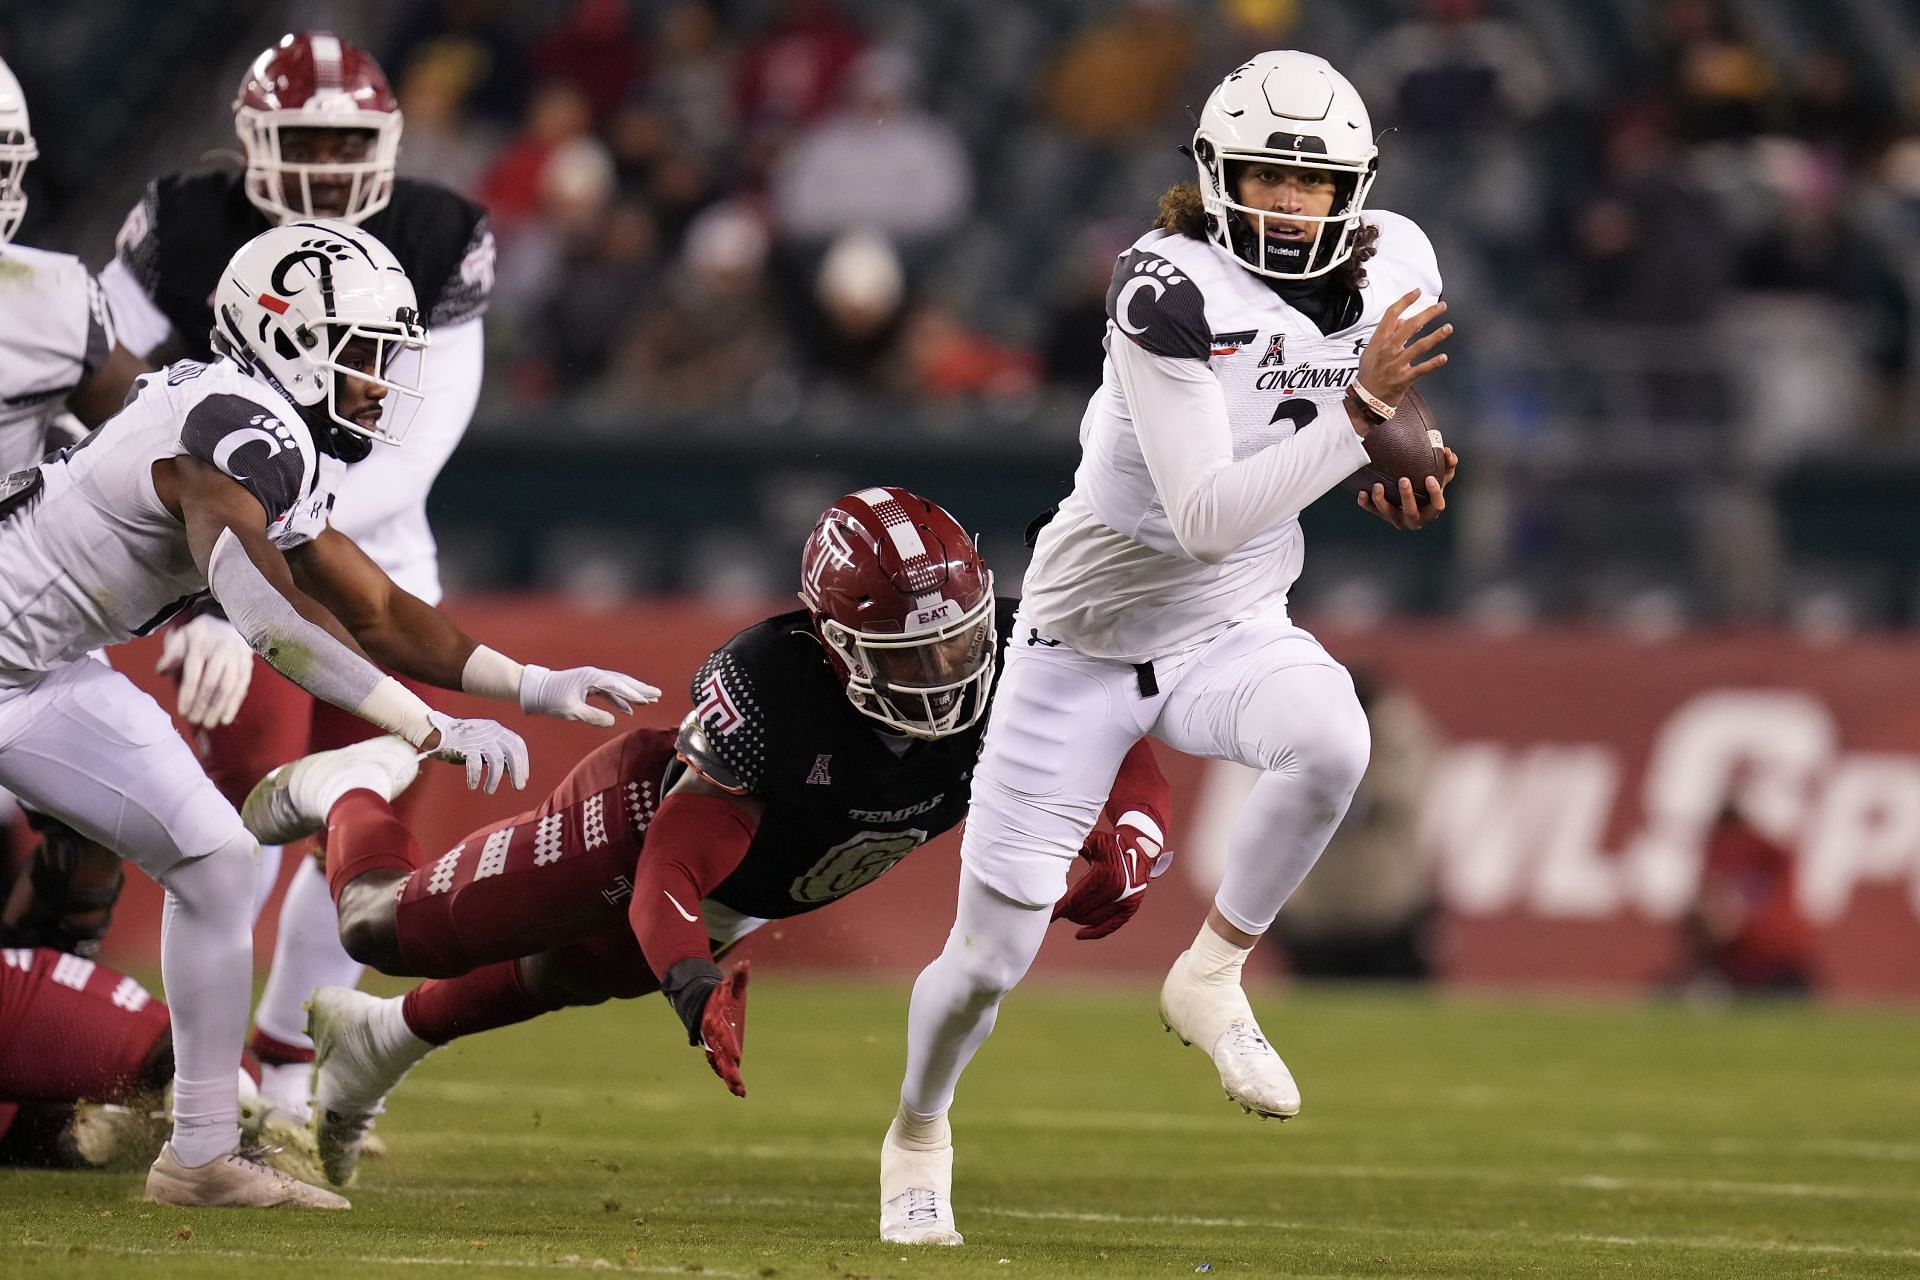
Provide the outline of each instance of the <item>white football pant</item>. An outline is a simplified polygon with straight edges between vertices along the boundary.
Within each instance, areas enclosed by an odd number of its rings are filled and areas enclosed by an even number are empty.
[[[55,817],[141,868],[167,891],[162,936],[162,972],[171,1011],[176,1064],[174,1148],[180,1163],[197,1166],[232,1149],[239,1142],[237,1084],[252,978],[251,912],[258,869],[255,843],[158,704],[119,673],[92,658],[80,658],[21,688],[0,688],[0,783],[31,807]]]
[[[943,953],[919,976],[910,1008],[908,1061],[901,1106],[907,1116],[932,1117],[948,1110],[959,1074],[990,1030],[1001,998],[1026,972],[1043,939],[1051,906],[1065,890],[1070,866],[1102,811],[1123,756],[1147,734],[1186,754],[1233,761],[1262,771],[1234,826],[1216,906],[1233,925],[1254,935],[1265,931],[1326,846],[1365,771],[1370,745],[1368,726],[1347,673],[1311,635],[1278,614],[1231,627],[1208,641],[1154,660],[1155,694],[1142,697],[1140,674],[1128,663],[1086,657],[1067,647],[1032,643],[1023,625],[1009,645],[978,768],[962,845],[963,868],[956,924]]]

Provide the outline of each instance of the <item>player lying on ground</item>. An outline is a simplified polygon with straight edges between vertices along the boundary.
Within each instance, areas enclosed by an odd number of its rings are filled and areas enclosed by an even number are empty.
[[[127,1117],[143,1117],[158,1110],[175,1066],[168,1008],[133,979],[83,957],[44,948],[0,949],[0,1163],[58,1167],[105,1164],[111,1154],[98,1141],[118,1135],[76,1126],[75,1103],[119,1103]],[[143,1154],[150,1160],[161,1143],[156,1135]]]
[[[175,1072],[169,1010],[134,979],[89,958],[48,948],[0,948],[0,1166],[137,1168],[153,1161],[168,1137],[167,1086]],[[261,1159],[298,1176],[318,1176],[310,1134],[283,1124],[260,1098],[252,1080],[243,1073],[237,1077],[241,1100],[243,1142]]]
[[[993,598],[991,576],[961,527],[942,509],[898,488],[871,488],[834,503],[813,530],[803,554],[802,610],[775,616],[740,633],[708,657],[691,684],[695,708],[679,730],[635,730],[591,752],[538,808],[474,832],[443,853],[425,854],[391,812],[390,801],[414,776],[414,753],[390,738],[308,757],[269,774],[244,807],[260,839],[286,841],[326,825],[327,870],[347,951],[381,971],[431,980],[389,1001],[335,987],[315,993],[311,1028],[318,1056],[315,1109],[320,1154],[334,1182],[352,1177],[364,1128],[406,1071],[438,1044],[564,1007],[663,992],[731,1091],[745,1096],[740,1070],[747,965],[723,978],[714,957],[763,922],[821,908],[870,882],[961,818],[1013,605]],[[1086,843],[1093,869],[1055,909],[1091,938],[1112,931],[1135,911],[1167,830],[1167,786],[1145,744],[1117,764],[1107,808],[1115,827]]]
[[[216,294],[221,357],[210,363],[180,361],[144,378],[123,410],[80,445],[0,485],[0,699],[0,786],[149,871],[169,895],[161,954],[175,1037],[175,1133],[148,1176],[148,1197],[173,1204],[346,1208],[344,1198],[290,1179],[240,1153],[236,1083],[251,982],[251,919],[258,865],[256,844],[154,701],[90,653],[155,628],[183,606],[210,591],[255,649],[304,688],[434,753],[465,760],[470,784],[526,781],[526,746],[492,720],[456,720],[433,711],[368,658],[432,685],[518,700],[523,711],[611,722],[586,696],[647,701],[658,692],[625,676],[586,667],[557,672],[521,665],[472,641],[443,615],[400,589],[326,520],[348,460],[398,440],[409,419],[388,402],[417,394],[389,377],[396,353],[425,347],[410,282],[378,240],[343,223],[309,222],[268,230],[234,256]]]

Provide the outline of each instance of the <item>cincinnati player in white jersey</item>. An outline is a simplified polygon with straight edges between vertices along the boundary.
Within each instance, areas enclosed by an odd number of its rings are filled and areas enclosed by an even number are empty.
[[[356,463],[330,519],[396,582],[428,604],[442,599],[437,554],[425,507],[432,485],[469,426],[484,372],[482,322],[492,284],[494,245],[483,208],[444,186],[395,176],[403,121],[394,94],[376,60],[348,40],[321,31],[286,35],[254,60],[236,94],[233,113],[246,168],[163,175],[150,184],[120,232],[117,256],[101,275],[121,323],[122,346],[145,356],[170,347],[204,360],[213,320],[209,304],[217,273],[238,246],[273,224],[311,216],[338,217],[367,229],[392,250],[413,281],[433,349],[420,378],[425,397],[404,450],[376,450]],[[168,629],[163,667],[181,672],[180,713],[200,730],[195,739],[209,774],[236,805],[267,770],[288,759],[365,738],[367,727],[264,671],[239,637],[218,616],[201,613]],[[283,904],[274,963],[256,1016],[260,1030],[250,1045],[263,1066],[261,1088],[269,1099],[303,1119],[311,1053],[302,1005],[316,985],[357,983],[361,968],[339,949],[329,896],[316,868],[298,867]],[[269,887],[280,855],[268,850]]]
[[[96,280],[76,257],[10,243],[28,207],[22,183],[29,164],[38,155],[25,99],[11,70],[0,60],[0,477],[37,465],[46,451],[49,421],[64,409],[70,409],[90,428],[118,409],[125,384],[148,366],[121,352],[122,364],[107,369],[115,350],[115,331],[106,301]]]
[[[1230,839],[1228,869],[1206,922],[1163,984],[1160,1013],[1170,1029],[1209,1052],[1230,1097],[1263,1116],[1290,1117],[1300,1106],[1294,1080],[1257,1025],[1238,980],[1243,960],[1328,842],[1366,766],[1369,730],[1346,671],[1288,617],[1285,598],[1303,563],[1298,512],[1368,461],[1363,438],[1443,356],[1432,352],[1452,326],[1416,336],[1443,311],[1434,252],[1410,219],[1363,208],[1378,156],[1365,107],[1348,82],[1320,57],[1282,50],[1258,56],[1226,77],[1209,98],[1192,141],[1200,188],[1177,187],[1163,199],[1160,224],[1119,258],[1109,292],[1105,373],[1083,419],[1074,491],[1040,533],[977,774],[963,841],[963,873],[954,932],[914,987],[902,1102],[881,1149],[881,1236],[892,1243],[961,1244],[951,1205],[952,1144],[947,1116],[960,1073],[990,1032],[1000,1001],[1030,966],[1067,873],[1127,751],[1149,734],[1188,754],[1236,761],[1261,771]],[[1424,511],[1405,480],[1393,502],[1379,485],[1360,504],[1400,527],[1416,527],[1444,507],[1443,481],[1432,479]]]
[[[37,467],[47,452],[62,410],[71,411],[85,428],[97,426],[121,406],[125,385],[148,366],[116,346],[111,315],[96,281],[78,258],[10,243],[27,210],[23,175],[38,153],[24,96],[10,69],[0,60],[0,478]],[[117,859],[105,855],[76,866],[77,842],[56,840],[37,847],[24,877],[33,891],[22,896],[0,891],[7,910],[0,920],[0,946],[48,946],[67,951],[96,949],[121,878]],[[12,798],[0,790],[0,824],[12,821]],[[44,828],[59,826],[31,813],[28,821]],[[0,884],[11,869],[0,865]]]
[[[0,785],[149,872],[168,892],[161,961],[176,1028],[175,1132],[147,1178],[149,1199],[191,1205],[346,1207],[345,1200],[271,1170],[238,1147],[236,1079],[251,984],[251,910],[258,867],[256,844],[154,701],[89,653],[154,628],[209,592],[256,651],[305,688],[434,754],[466,761],[469,784],[526,781],[526,750],[516,734],[489,720],[455,720],[434,711],[363,654],[427,683],[518,701],[524,711],[610,724],[613,716],[585,701],[594,692],[622,706],[658,692],[621,674],[588,667],[556,672],[520,664],[476,643],[435,610],[397,586],[326,520],[351,455],[400,443],[419,390],[391,377],[396,354],[426,347],[412,288],[398,262],[375,238],[342,222],[307,221],[273,229],[245,245],[226,268],[215,296],[219,356],[212,362],[181,361],[142,379],[128,407],[80,444],[0,487]]]

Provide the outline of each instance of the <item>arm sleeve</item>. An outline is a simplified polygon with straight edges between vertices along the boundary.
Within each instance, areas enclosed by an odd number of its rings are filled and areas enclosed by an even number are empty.
[[[1159,767],[1149,739],[1141,738],[1123,759],[1104,810],[1107,821],[1116,827],[1127,815],[1142,815],[1157,828],[1146,833],[1157,837],[1164,846],[1171,823],[1170,789]]]
[[[377,668],[306,618],[265,578],[231,529],[222,532],[209,559],[207,577],[210,591],[251,647],[283,674],[314,695],[358,715],[385,678]]]
[[[1124,391],[1144,459],[1180,547],[1195,560],[1217,564],[1254,537],[1296,514],[1368,460],[1364,442],[1353,430],[1344,412],[1324,412],[1291,437],[1235,462],[1225,399],[1219,383],[1206,363],[1190,358],[1158,355],[1129,341],[1112,341],[1109,352]]]
[[[742,806],[728,799],[704,794],[670,793],[663,801],[646,834],[629,909],[629,923],[650,968],[661,981],[663,991],[688,1028],[691,1044],[699,1042],[699,1027],[707,996],[721,979],[700,914],[700,901],[733,872],[747,855],[758,821]]]

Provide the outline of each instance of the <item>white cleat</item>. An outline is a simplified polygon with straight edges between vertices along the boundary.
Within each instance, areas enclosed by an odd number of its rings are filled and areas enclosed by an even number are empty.
[[[946,1246],[961,1246],[964,1237],[957,1231],[951,1200],[952,1145],[932,1150],[910,1149],[896,1141],[897,1120],[888,1130],[881,1152],[881,1199],[880,1232],[883,1242],[895,1244]]]
[[[320,987],[309,1002],[309,1033],[315,1045],[314,1131],[318,1153],[327,1178],[336,1185],[347,1185],[353,1178],[374,1118],[384,1111],[385,1096],[397,1085],[418,1059],[397,1061],[379,1052],[368,1025],[371,1010],[383,1002],[378,998],[346,987]]]
[[[1263,1035],[1238,981],[1207,981],[1190,972],[1190,952],[1183,952],[1173,964],[1161,990],[1160,1009],[1163,1024],[1187,1045],[1199,1045],[1209,1052],[1228,1098],[1260,1117],[1286,1120],[1299,1112],[1301,1101],[1298,1087],[1284,1062]]]
[[[351,1207],[348,1200],[332,1192],[300,1181],[262,1162],[254,1150],[241,1147],[197,1168],[180,1165],[169,1142],[150,1168],[146,1186],[147,1202],[190,1207],[277,1207],[343,1210]]]
[[[297,1117],[275,1105],[242,1074],[244,1084],[240,1094],[240,1123],[242,1146],[255,1149],[255,1158],[303,1182],[318,1182],[325,1177],[318,1156],[308,1112]],[[302,1070],[311,1071],[301,1063]]]
[[[404,791],[418,774],[418,757],[413,747],[400,738],[384,735],[343,748],[311,754],[274,769],[258,782],[243,802],[241,813],[248,830],[263,844],[285,844],[323,828],[332,805],[349,790],[368,789],[390,801]]]

